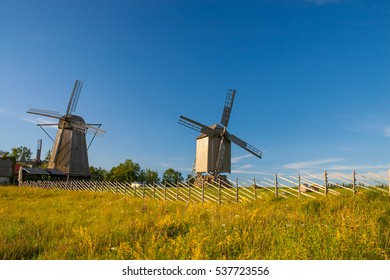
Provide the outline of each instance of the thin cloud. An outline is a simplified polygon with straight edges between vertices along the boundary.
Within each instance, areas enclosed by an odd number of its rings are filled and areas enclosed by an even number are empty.
[[[390,137],[390,125],[385,126],[382,130],[382,131],[384,135],[384,136],[389,137]]]
[[[240,174],[257,175],[269,175],[269,173],[267,173],[259,171],[244,170],[240,169],[233,169],[231,172],[231,173],[236,174]]]
[[[231,162],[234,163],[238,163],[244,159],[247,158],[254,156],[251,154],[247,154],[247,155],[235,157],[231,159]]]
[[[282,166],[283,169],[293,169],[297,170],[302,169],[310,169],[317,168],[321,167],[326,164],[329,164],[337,162],[342,161],[345,159],[343,158],[331,158],[327,159],[322,159],[316,160],[306,161],[291,163],[287,164]]]
[[[21,116],[20,115],[15,113],[9,112],[7,110],[3,109],[0,108],[0,113],[4,115],[11,116],[15,117],[25,122],[36,124],[40,123],[44,123],[46,124],[51,123],[46,120],[47,119],[41,118],[32,118]]]
[[[378,165],[334,165],[327,168],[329,170],[335,171],[339,171],[348,170],[348,171],[353,170],[375,170],[388,169],[390,168],[390,164],[380,164]]]
[[[249,169],[253,167],[255,165],[250,164],[246,164],[246,165],[241,166],[241,169]]]

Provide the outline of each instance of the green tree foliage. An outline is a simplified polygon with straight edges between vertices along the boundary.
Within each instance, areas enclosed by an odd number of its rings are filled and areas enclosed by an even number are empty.
[[[135,181],[139,181],[140,177],[141,169],[139,164],[132,161],[132,160],[128,159],[123,163],[119,164],[119,165],[112,168],[109,172],[107,178],[109,181],[128,182],[130,183]]]
[[[49,162],[51,157],[51,150],[48,150],[46,154],[45,159],[44,161]]]
[[[46,169],[48,166],[49,160],[50,162],[51,154],[51,150],[48,150],[46,154],[45,158],[41,164],[41,168]]]
[[[11,149],[11,152],[5,151],[0,151],[0,157],[7,157],[12,159],[15,161],[27,161],[31,160],[32,153],[30,149],[26,147],[22,146],[18,147],[15,147]]]
[[[154,182],[158,183],[160,180],[159,176],[158,178],[158,173],[159,172],[155,171],[149,169],[145,169],[147,170],[141,170],[139,180],[141,182],[143,182],[147,184],[151,184]]]
[[[0,157],[3,158],[9,157],[9,152],[8,151],[0,150]]]
[[[108,175],[108,171],[100,167],[98,167],[90,166],[89,169],[92,179],[101,181],[106,179]]]
[[[181,172],[173,170],[172,168],[168,168],[163,174],[162,179],[162,183],[166,183],[175,184],[178,182],[184,181],[183,180],[183,178]]]

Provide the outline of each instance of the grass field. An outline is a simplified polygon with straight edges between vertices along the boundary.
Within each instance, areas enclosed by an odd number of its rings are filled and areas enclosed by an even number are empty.
[[[265,198],[253,203],[225,204],[207,203],[189,204],[182,202],[169,202],[127,197],[112,194],[19,187],[0,187],[0,259],[178,259],[253,259],[290,260],[321,259],[325,260],[342,259],[372,259],[381,260],[390,258],[390,197],[370,191],[360,192],[355,195],[320,197],[316,199],[281,199]]]

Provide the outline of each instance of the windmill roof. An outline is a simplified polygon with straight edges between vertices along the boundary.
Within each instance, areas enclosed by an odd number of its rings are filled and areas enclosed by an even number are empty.
[[[218,132],[222,132],[223,127],[220,125],[216,123],[217,124],[215,124],[208,126],[209,128],[214,129],[215,129],[218,134],[220,133]],[[204,133],[202,133],[195,139],[199,139],[204,138],[210,136]]]

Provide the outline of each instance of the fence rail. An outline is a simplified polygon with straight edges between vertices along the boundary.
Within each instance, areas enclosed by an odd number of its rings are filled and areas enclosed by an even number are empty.
[[[19,186],[37,187],[42,188],[81,191],[106,192],[119,194],[131,197],[146,198],[159,200],[174,201],[181,201],[189,203],[202,203],[207,202],[228,203],[238,203],[246,201],[254,201],[267,197],[277,197],[286,199],[293,198],[307,198],[314,199],[319,196],[338,195],[345,193],[349,193],[354,194],[362,190],[366,190],[378,192],[385,195],[390,195],[390,188],[389,184],[390,176],[390,171],[387,177],[379,174],[371,173],[359,174],[354,171],[350,174],[332,173],[325,172],[321,174],[311,174],[297,177],[277,174],[272,178],[267,177],[257,178],[243,182],[237,179],[234,181],[228,180],[211,183],[204,180],[200,184],[194,185],[191,180],[175,184],[167,183],[157,183],[136,185],[126,182],[94,181],[71,180],[69,181],[26,181],[20,182]]]

